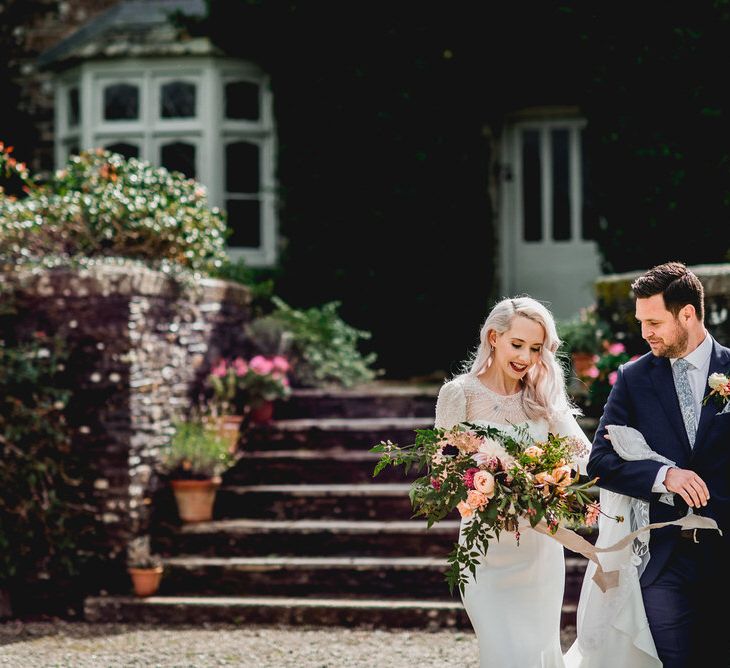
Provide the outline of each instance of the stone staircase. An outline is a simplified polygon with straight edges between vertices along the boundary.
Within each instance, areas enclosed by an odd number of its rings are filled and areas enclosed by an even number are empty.
[[[418,474],[387,467],[376,479],[371,476],[379,456],[368,449],[384,438],[400,444],[413,442],[414,429],[432,427],[437,387],[377,384],[348,391],[298,390],[287,403],[278,404],[272,424],[249,431],[243,440],[243,458],[224,477],[211,522],[183,525],[178,522],[172,494],[164,490],[155,501],[158,517],[153,534],[154,548],[165,557],[165,573],[158,595],[145,599],[128,596],[96,596],[85,601],[85,618],[95,621],[143,621],[151,623],[200,623],[205,621],[362,626],[374,627],[471,628],[457,591],[452,597],[444,578],[445,559],[458,535],[458,514],[427,529],[425,519],[412,519],[408,482]],[[566,552],[566,592],[563,623],[572,624],[586,560]]]

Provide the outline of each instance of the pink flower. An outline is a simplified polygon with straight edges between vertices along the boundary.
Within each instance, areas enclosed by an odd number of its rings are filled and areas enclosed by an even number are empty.
[[[211,375],[218,377],[225,377],[227,370],[227,366],[225,360],[221,360],[211,371]]]
[[[630,361],[633,361],[639,359],[640,355],[637,354],[637,355],[632,356],[630,359]]]
[[[625,352],[625,348],[624,344],[616,342],[618,343],[613,343],[608,346],[608,353],[612,355],[617,355],[621,354]]]
[[[286,358],[282,356],[278,355],[273,358],[272,362],[275,369],[284,373],[290,370],[290,365]]]
[[[465,485],[468,489],[475,489],[474,480],[475,474],[479,472],[479,468],[469,468],[464,472],[463,478]]]
[[[476,490],[469,490],[467,494],[467,503],[472,509],[477,510],[483,510],[488,503],[488,499],[486,495]]]
[[[248,366],[245,360],[241,357],[237,357],[233,362],[233,366],[235,370],[237,376],[241,376],[245,375],[248,371]]]
[[[255,373],[259,375],[266,375],[272,372],[273,366],[272,361],[260,355],[257,355],[252,358],[249,363],[249,368]]]
[[[440,489],[442,483],[441,480],[435,477],[431,477],[430,481],[433,488],[437,491]]]
[[[617,371],[613,371],[609,373],[607,378],[609,385],[613,386],[616,382],[618,374]]]

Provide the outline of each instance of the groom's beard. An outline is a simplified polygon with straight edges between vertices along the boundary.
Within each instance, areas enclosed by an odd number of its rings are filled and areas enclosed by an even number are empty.
[[[654,355],[658,357],[677,358],[682,356],[686,350],[689,337],[688,329],[683,326],[677,318],[674,336],[674,340],[670,343],[664,343],[664,346],[654,351],[652,351]]]

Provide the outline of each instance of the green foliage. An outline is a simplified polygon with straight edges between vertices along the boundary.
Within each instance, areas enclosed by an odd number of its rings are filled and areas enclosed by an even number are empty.
[[[192,419],[175,422],[175,431],[167,450],[162,453],[160,469],[172,479],[207,479],[217,477],[235,463],[235,457],[230,450],[230,442],[220,435],[214,427],[202,419]]]
[[[45,183],[29,176],[24,165],[15,162],[6,151],[0,154],[0,166],[7,176],[14,175],[26,181],[27,196],[19,199],[0,193],[0,263],[12,268],[31,263],[52,266],[68,258],[87,257],[121,257],[145,261],[148,265],[169,272],[181,267],[196,272],[207,272],[222,264],[225,258],[226,223],[224,214],[216,208],[209,207],[205,187],[181,174],[153,167],[148,163],[99,149],[74,156]]]
[[[295,309],[275,295],[272,299],[275,309],[269,315],[254,321],[248,331],[254,345],[268,348],[267,353],[274,347],[287,356],[291,364],[290,374],[293,385],[303,387],[322,387],[332,385],[348,387],[374,379],[380,373],[371,366],[376,360],[376,353],[362,354],[358,348],[359,341],[370,338],[370,333],[351,326],[342,319],[338,312],[341,303],[335,301],[305,309]]]
[[[72,448],[71,432],[63,414],[71,393],[63,387],[62,373],[65,356],[62,341],[38,335],[32,342],[0,345],[0,501],[0,585],[18,589],[49,579],[59,582],[78,575],[85,564],[93,558],[93,538],[97,528],[87,486],[91,475],[79,453]]]
[[[562,342],[561,350],[568,354],[579,352],[595,354],[601,352],[603,339],[609,327],[598,319],[595,306],[580,310],[577,316],[567,320],[560,320],[556,322],[558,334]]]
[[[275,280],[279,272],[279,269],[266,269],[251,267],[241,258],[234,260],[227,258],[219,265],[215,267],[209,272],[212,277],[224,279],[239,283],[249,288],[255,308],[262,308],[271,298],[274,292]]]

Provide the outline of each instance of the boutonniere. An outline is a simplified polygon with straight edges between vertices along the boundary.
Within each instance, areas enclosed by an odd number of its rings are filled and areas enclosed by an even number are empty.
[[[724,408],[730,399],[730,380],[726,375],[718,373],[714,373],[709,376],[708,383],[710,390],[703,400],[703,406],[707,403],[711,397],[720,408]]]

